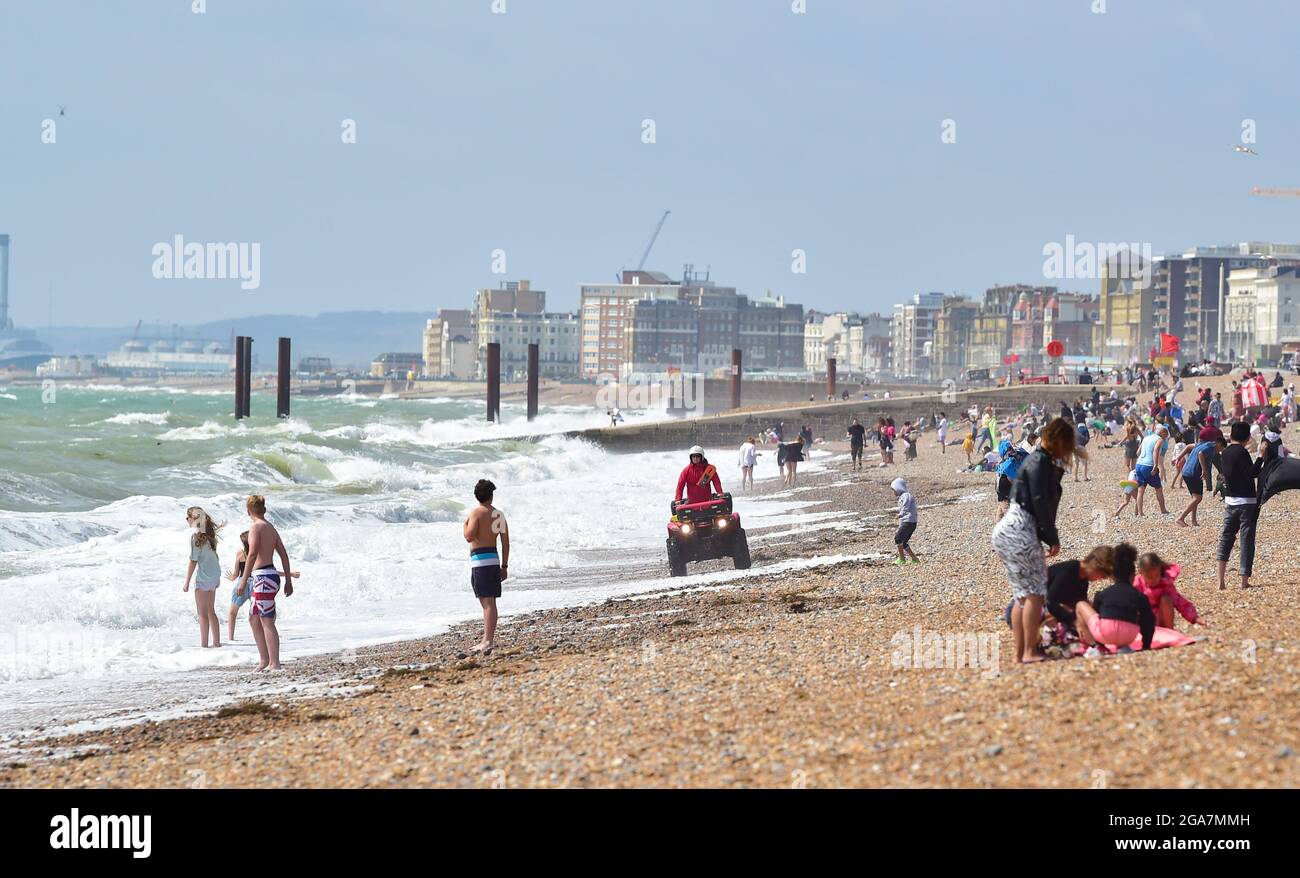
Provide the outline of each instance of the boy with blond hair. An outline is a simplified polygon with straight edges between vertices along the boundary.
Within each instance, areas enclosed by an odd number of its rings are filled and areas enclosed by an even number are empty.
[[[248,554],[242,572],[236,584],[235,594],[242,598],[247,588],[250,592],[249,622],[259,653],[259,670],[280,670],[280,643],[276,620],[276,596],[280,589],[281,577],[274,564],[277,553],[282,562],[284,577],[284,593],[287,598],[293,594],[292,575],[288,553],[277,531],[265,517],[266,501],[262,495],[253,495],[247,498],[246,506],[251,522],[248,534]]]

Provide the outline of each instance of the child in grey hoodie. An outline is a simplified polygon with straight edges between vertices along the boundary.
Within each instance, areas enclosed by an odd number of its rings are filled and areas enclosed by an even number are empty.
[[[897,478],[890,484],[899,501],[899,526],[895,536],[895,542],[898,556],[892,563],[898,567],[908,563],[919,564],[919,559],[910,546],[910,540],[916,529],[918,521],[917,505],[914,496],[909,492],[905,479]]]

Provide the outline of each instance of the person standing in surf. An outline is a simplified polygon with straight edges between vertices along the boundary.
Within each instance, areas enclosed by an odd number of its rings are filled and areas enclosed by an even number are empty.
[[[190,558],[183,590],[188,593],[193,578],[195,586],[195,598],[199,623],[201,647],[208,648],[210,634],[213,648],[220,647],[220,623],[215,610],[215,595],[221,579],[221,566],[216,552],[217,533],[220,529],[200,507],[189,507],[186,512],[186,522],[191,529],[190,544]]]
[[[280,639],[276,621],[276,598],[281,586],[281,575],[274,565],[275,557],[279,556],[283,566],[285,597],[293,594],[292,575],[289,556],[277,530],[266,518],[266,503],[264,495],[253,495],[247,498],[246,506],[251,522],[249,530],[247,558],[235,588],[237,597],[249,593],[249,621],[259,653],[259,670],[280,670]]]
[[[742,490],[753,490],[753,472],[759,452],[757,450],[757,443],[755,437],[747,437],[740,447],[738,455],[738,463],[741,470],[742,480]]]
[[[481,478],[474,487],[474,495],[479,504],[471,510],[464,524],[464,537],[470,545],[471,586],[482,607],[484,623],[483,639],[469,652],[489,654],[493,647],[498,617],[497,600],[502,595],[502,582],[508,578],[509,540],[508,526],[504,514],[493,506],[495,483]],[[500,540],[500,554],[497,549],[498,536]]]
[[[861,471],[866,432],[859,420],[855,418],[847,429],[846,434],[850,441],[851,464],[853,471]]]

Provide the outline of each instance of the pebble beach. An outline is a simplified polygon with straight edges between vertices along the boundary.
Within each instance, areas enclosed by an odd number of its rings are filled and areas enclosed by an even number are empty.
[[[1178,586],[1202,614],[1193,645],[1144,653],[1017,665],[1002,614],[1011,592],[988,538],[997,516],[993,474],[959,472],[966,459],[958,446],[942,454],[930,431],[915,461],[851,471],[845,444],[831,440],[826,471],[800,479],[793,495],[808,505],[805,523],[750,531],[754,568],[742,573],[725,561],[694,564],[681,586],[570,608],[503,616],[493,654],[469,658],[478,625],[462,625],[440,636],[301,660],[265,681],[266,694],[226,706],[214,714],[14,743],[0,766],[0,787],[1109,787],[1291,787],[1300,781],[1300,637],[1294,633],[1298,494],[1270,500],[1260,519],[1254,588],[1218,590],[1213,553],[1223,506],[1208,497],[1199,529],[1174,525],[1188,495],[1180,488],[1166,492],[1170,514],[1161,516],[1150,495],[1145,519],[1110,515],[1121,502],[1122,451],[1092,443],[1090,481],[1065,480],[1061,510],[1062,558],[1081,557],[1092,545],[1128,541],[1184,566]],[[921,564],[892,565],[896,503],[888,482],[905,477],[921,508],[914,546]],[[716,453],[727,489],[737,480],[729,449]],[[783,492],[779,481],[767,480],[759,492]],[[939,640],[948,645],[947,657],[928,651]],[[507,583],[501,611],[511,612]]]

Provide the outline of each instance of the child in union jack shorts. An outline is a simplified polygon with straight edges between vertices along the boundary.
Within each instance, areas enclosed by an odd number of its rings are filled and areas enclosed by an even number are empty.
[[[235,589],[236,596],[242,597],[247,591],[250,596],[249,622],[259,651],[259,670],[281,670],[279,650],[280,644],[276,620],[276,597],[281,585],[281,572],[273,565],[276,554],[282,560],[285,596],[291,596],[293,592],[289,557],[279,534],[265,517],[265,497],[254,495],[248,498],[246,506],[252,523],[249,530],[247,558]]]

